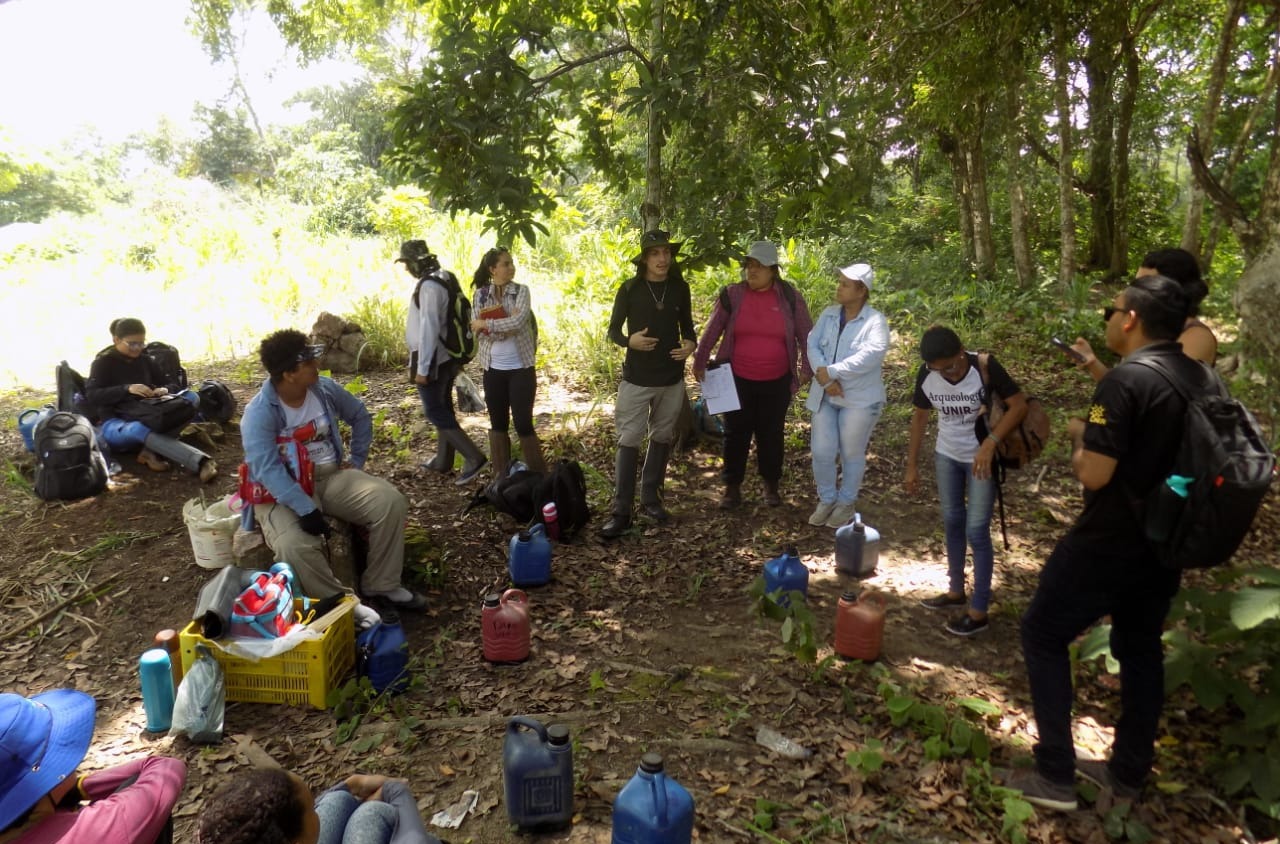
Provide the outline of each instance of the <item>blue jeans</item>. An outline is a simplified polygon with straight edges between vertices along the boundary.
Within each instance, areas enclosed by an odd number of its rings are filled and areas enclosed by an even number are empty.
[[[460,367],[451,360],[437,366],[436,376],[427,384],[416,384],[426,418],[439,430],[455,429],[460,427],[454,408],[453,389]]]
[[[316,844],[387,844],[395,832],[398,816],[394,807],[387,803],[373,800],[363,802],[347,791],[333,790],[322,794],[315,807],[320,821],[320,835]]]
[[[985,614],[988,609],[994,563],[994,553],[990,530],[995,492],[994,479],[979,480],[973,477],[972,463],[961,463],[935,451],[935,469],[944,527],[950,593],[965,594],[965,567],[966,545],[972,549],[974,564],[974,587],[970,608]]]
[[[867,407],[838,407],[825,399],[811,420],[811,452],[813,473],[819,499],[823,503],[851,504],[857,500],[866,465],[866,451],[872,431],[883,410],[883,401]],[[837,456],[842,475],[837,491]]]
[[[100,430],[102,438],[111,450],[119,452],[131,452],[142,448],[148,435],[153,432],[145,425],[135,420],[127,420],[116,418],[109,418],[102,422]],[[180,394],[180,397],[199,408],[199,394],[192,390],[187,390]]]

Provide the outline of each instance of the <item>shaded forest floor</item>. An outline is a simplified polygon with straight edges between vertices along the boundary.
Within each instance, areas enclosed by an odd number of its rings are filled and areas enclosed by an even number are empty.
[[[842,584],[834,571],[833,531],[806,524],[814,503],[805,423],[793,412],[782,508],[764,507],[757,478],[748,481],[743,509],[717,510],[719,456],[704,445],[674,456],[665,494],[676,519],[666,527],[640,525],[618,543],[596,538],[612,488],[611,408],[545,380],[537,406],[549,453],[583,462],[597,516],[581,541],[555,548],[553,583],[531,591],[534,653],[522,666],[491,667],[481,659],[481,596],[506,584],[505,548],[515,526],[485,509],[460,517],[471,490],[415,468],[433,449],[416,400],[400,372],[366,373],[363,398],[377,417],[377,433],[369,470],[389,478],[410,497],[410,525],[427,537],[409,578],[430,594],[429,613],[404,619],[413,655],[414,684],[403,697],[377,703],[348,741],[338,742],[339,721],[327,711],[237,703],[227,706],[224,742],[211,748],[146,734],[135,664],[157,629],[183,627],[208,572],[195,566],[180,507],[202,490],[193,476],[149,473],[127,456],[110,490],[96,499],[66,505],[37,501],[20,480],[25,456],[15,428],[6,427],[0,447],[12,463],[0,496],[7,540],[0,549],[0,658],[6,689],[29,693],[69,685],[96,695],[99,727],[85,767],[99,767],[147,751],[186,758],[190,777],[178,813],[180,840],[188,840],[203,799],[228,775],[264,752],[320,789],[354,771],[407,777],[426,818],[473,788],[480,800],[459,830],[435,830],[454,843],[517,841],[502,804],[501,751],[506,719],[518,713],[569,724],[575,748],[576,814],[573,828],[536,840],[608,842],[611,802],[648,750],[662,752],[668,772],[692,792],[697,805],[696,838],[703,841],[1002,841],[1003,803],[986,768],[970,755],[929,759],[939,742],[928,725],[894,726],[886,696],[933,706],[989,736],[992,765],[1008,766],[1027,756],[1035,734],[1016,627],[1044,559],[1077,512],[1079,497],[1062,442],[1005,486],[1010,549],[998,552],[991,628],[968,640],[946,633],[944,616],[917,603],[947,586],[941,530],[931,479],[916,498],[901,491],[911,366],[900,362],[889,375],[891,407],[875,433],[860,509],[883,536],[879,570],[862,584],[887,596],[884,657],[872,666],[831,659],[830,636]],[[1159,841],[1232,842],[1249,840],[1242,809],[1217,795],[1205,771],[1205,749],[1217,739],[1181,691],[1167,703],[1156,782],[1135,817]],[[779,623],[758,617],[747,591],[765,563],[786,542],[795,542],[811,572],[809,597],[819,662],[801,663],[783,646]],[[1077,743],[1083,752],[1105,756],[1118,706],[1117,681],[1096,660],[1077,669]],[[1037,842],[1105,841],[1110,807],[1104,798],[1067,815],[1041,813],[1014,830]],[[1088,387],[1074,380],[1026,378],[1023,385],[1059,408],[1075,411],[1088,399]],[[1243,553],[1275,564],[1276,505],[1274,494]],[[788,760],[754,743],[758,726],[767,724],[815,752],[807,761]],[[234,433],[216,449],[223,475],[203,491],[211,497],[230,493],[241,449]],[[257,386],[231,367],[208,367],[192,376],[224,378],[244,405]],[[994,703],[993,715],[974,714],[957,702],[971,698]],[[9,417],[36,397],[9,397],[1,407]],[[481,443],[487,423],[481,413],[464,422]],[[856,755],[879,743],[882,768]]]

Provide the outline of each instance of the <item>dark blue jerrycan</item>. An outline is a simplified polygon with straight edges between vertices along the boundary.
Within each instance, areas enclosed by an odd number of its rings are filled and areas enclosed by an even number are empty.
[[[399,622],[381,621],[358,635],[356,641],[358,674],[369,678],[375,691],[381,693],[389,688],[393,695],[405,691],[410,684],[408,644],[406,636]]]
[[[28,452],[34,452],[34,431],[39,422],[46,418],[57,410],[52,405],[46,405],[41,408],[23,410],[18,417],[18,426],[24,446]]]
[[[552,547],[540,522],[512,536],[509,546],[509,572],[512,583],[520,587],[542,586],[551,580],[551,567]]]
[[[662,756],[656,753],[648,753],[643,756],[638,771],[621,791],[615,801],[612,818],[612,844],[691,844],[694,818],[694,802],[688,791],[678,783],[665,775]]]
[[[786,593],[794,590],[803,593],[807,598],[807,591],[809,572],[806,566],[801,562],[795,545],[788,545],[780,556],[770,560],[764,565],[765,593],[772,593],[776,590],[782,590],[783,594],[777,603],[782,606],[788,606],[791,600]]]
[[[518,715],[509,720],[503,748],[503,764],[505,800],[510,821],[522,829],[547,829],[569,825],[573,814],[573,792],[574,784],[572,750],[567,726],[555,724],[545,728],[539,720]]]

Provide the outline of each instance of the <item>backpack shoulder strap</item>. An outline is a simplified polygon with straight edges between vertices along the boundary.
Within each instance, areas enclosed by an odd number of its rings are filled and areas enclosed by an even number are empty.
[[[728,313],[732,313],[732,305],[728,285],[721,287],[718,295],[718,299],[721,309]]]
[[[986,352],[977,353],[979,373],[984,388],[989,381],[989,369],[990,353]]]
[[[784,298],[787,302],[794,316],[797,304],[797,295],[795,287],[786,281],[781,279],[779,281]]]

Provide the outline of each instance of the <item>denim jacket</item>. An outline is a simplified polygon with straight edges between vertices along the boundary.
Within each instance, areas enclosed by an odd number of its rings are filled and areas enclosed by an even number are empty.
[[[814,370],[825,365],[829,376],[838,380],[843,391],[841,399],[829,396],[816,381],[811,382],[806,408],[815,413],[825,400],[839,407],[866,407],[885,401],[886,395],[882,375],[882,363],[890,345],[890,336],[886,318],[878,311],[865,304],[856,318],[847,321],[842,331],[840,324],[842,305],[833,304],[823,310],[808,338],[808,359]]]
[[[251,479],[262,484],[278,502],[287,506],[301,517],[318,508],[290,473],[280,453],[277,439],[286,426],[286,418],[279,395],[268,378],[246,407],[241,420],[241,432],[245,458]],[[337,421],[345,421],[352,430],[349,463],[357,468],[362,468],[366,461],[373,436],[372,418],[364,403],[329,378],[323,377],[310,389],[319,394],[330,428],[335,434],[334,441],[339,463],[345,460],[341,437],[337,435]]]

